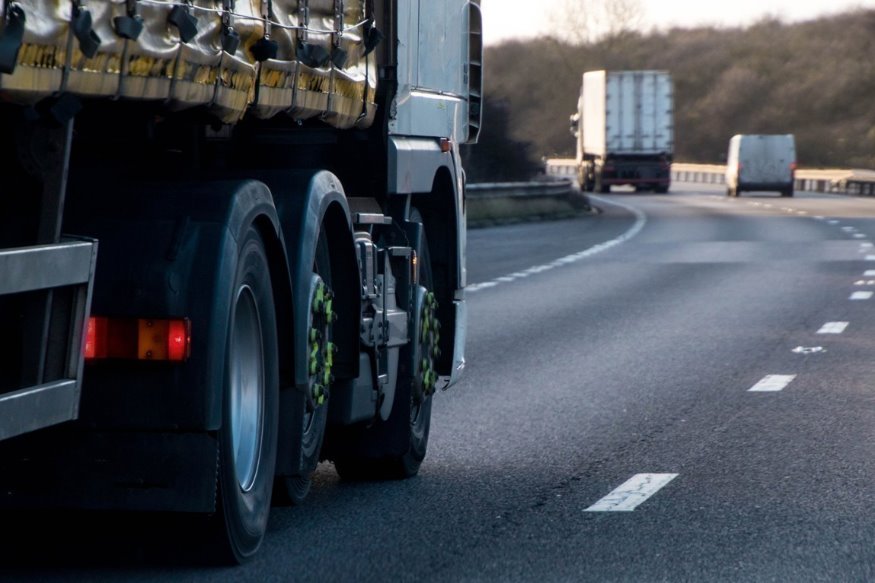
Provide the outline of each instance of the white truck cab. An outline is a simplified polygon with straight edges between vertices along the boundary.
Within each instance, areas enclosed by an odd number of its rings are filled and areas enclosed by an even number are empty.
[[[743,191],[777,191],[787,198],[794,195],[794,177],[796,166],[795,140],[793,134],[769,135],[739,135],[732,136],[729,145],[726,174],[727,196],[737,196]]]

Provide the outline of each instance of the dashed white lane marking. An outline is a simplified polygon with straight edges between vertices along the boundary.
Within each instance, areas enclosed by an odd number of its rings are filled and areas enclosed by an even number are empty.
[[[775,392],[783,390],[791,382],[796,378],[795,374],[791,375],[767,375],[747,391],[750,392]]]
[[[849,322],[837,321],[839,322],[828,322],[823,325],[817,332],[819,334],[839,334],[843,333],[849,324]]]
[[[849,298],[851,300],[866,300],[871,299],[875,292],[869,291],[856,291],[858,292],[853,292]]]
[[[819,346],[810,347],[802,346],[798,346],[791,350],[794,354],[801,354],[805,355],[822,353],[826,352],[826,348]]]
[[[585,509],[586,512],[602,512],[631,511],[652,496],[679,475],[675,473],[641,473],[632,477],[596,503]]]
[[[602,252],[628,241],[639,233],[648,221],[646,215],[638,209],[625,204],[591,195],[590,198],[606,204],[617,206],[633,213],[635,217],[635,222],[631,228],[618,237],[576,253],[562,257],[548,263],[536,266],[488,281],[469,285],[465,288],[467,292],[475,292],[521,279],[568,264],[574,263]]]
[[[863,276],[866,277],[875,277],[875,270],[865,270]]]
[[[845,226],[841,227],[841,230],[845,232],[851,233],[856,231],[856,228],[852,226]]]
[[[865,261],[875,261],[875,255],[868,255],[865,257]]]
[[[839,224],[840,221],[838,220],[832,219],[827,221],[829,223],[827,224],[834,225]]]
[[[873,243],[871,242],[861,242],[860,245],[861,249],[868,249],[873,247]]]
[[[868,236],[862,233],[854,233],[853,236],[853,238],[862,239],[867,237]]]
[[[875,280],[859,280],[854,282],[855,287],[856,286],[870,286],[875,285]]]

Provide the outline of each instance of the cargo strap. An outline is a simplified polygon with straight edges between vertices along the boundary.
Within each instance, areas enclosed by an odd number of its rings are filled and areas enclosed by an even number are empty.
[[[366,5],[366,17],[367,21],[364,27],[363,35],[364,47],[364,51],[363,56],[367,56],[377,47],[384,37],[383,33],[376,27],[374,3],[373,0],[367,0]]]
[[[362,100],[362,109],[357,121],[358,122],[367,118],[368,114],[368,105],[370,85],[369,83],[370,71],[370,60],[368,56],[378,45],[382,41],[384,37],[376,26],[375,19],[375,12],[373,0],[367,0],[365,7],[367,21],[364,26],[363,33],[364,48],[363,57],[365,60],[365,82]]]
[[[336,68],[342,69],[346,64],[348,57],[347,51],[342,48],[342,44],[344,31],[344,23],[343,0],[335,0],[335,33],[333,36],[333,42],[332,51],[330,59]]]
[[[22,7],[17,4],[7,4],[5,8],[6,17],[5,22],[5,26],[0,37],[0,73],[11,74],[15,71],[19,51],[22,45],[26,19],[25,13]]]
[[[232,14],[235,8],[234,0],[223,0],[222,25],[222,47],[225,52],[232,55],[237,53],[240,43],[240,39],[239,35],[233,27]]]
[[[262,19],[264,23],[265,29],[263,37],[253,44],[250,51],[256,61],[261,62],[271,59],[276,59],[278,52],[279,46],[277,42],[271,39],[271,23],[270,19],[271,7],[271,0],[262,0],[261,4],[262,8]]]
[[[143,19],[139,15],[137,11],[137,0],[127,0],[126,5],[127,15],[115,17],[113,21],[116,32],[120,37],[130,40],[136,40],[139,36],[144,28]]]
[[[71,26],[73,34],[79,42],[80,51],[89,59],[95,56],[102,41],[98,34],[94,31],[92,18],[91,14],[84,5],[82,0],[73,0],[72,7],[72,19]]]
[[[309,43],[309,0],[299,0],[300,29],[296,49],[296,59],[301,63],[311,68],[316,68],[323,67],[330,61],[331,55],[326,49],[320,46]]]
[[[177,28],[181,42],[186,44],[197,36],[197,18],[191,14],[190,6],[186,5],[175,5],[168,15],[167,22]]]

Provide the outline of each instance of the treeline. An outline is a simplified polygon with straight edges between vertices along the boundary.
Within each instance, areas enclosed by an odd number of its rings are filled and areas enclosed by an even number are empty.
[[[652,34],[626,33],[591,44],[574,45],[547,38],[523,42],[510,42],[487,48],[485,58],[486,113],[481,143],[466,154],[471,180],[484,181],[522,179],[520,173],[536,173],[544,157],[574,157],[574,143],[568,129],[568,117],[575,110],[583,71],[598,69],[662,69],[671,72],[675,86],[676,161],[719,163],[725,155],[729,138],[735,133],[795,133],[799,164],[808,167],[842,167],[875,168],[875,10],[859,10],[845,14],[796,24],[786,24],[769,19],[746,28],[712,28],[676,29]]]

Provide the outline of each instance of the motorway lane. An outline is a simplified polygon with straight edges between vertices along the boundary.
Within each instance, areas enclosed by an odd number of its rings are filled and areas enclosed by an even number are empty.
[[[237,569],[201,569],[167,560],[167,549],[186,542],[162,531],[164,545],[151,545],[126,529],[101,537],[56,535],[43,525],[30,540],[40,551],[0,571],[0,579],[175,581],[386,580],[866,580],[875,578],[875,468],[870,460],[875,432],[875,300],[849,300],[852,292],[875,290],[875,261],[865,260],[875,239],[875,201],[819,195],[783,199],[763,194],[728,200],[716,187],[679,185],[671,195],[609,194],[596,202],[605,212],[597,217],[471,231],[469,239],[470,318],[467,375],[458,386],[436,398],[429,454],[418,478],[403,482],[363,484],[340,483],[329,464],[321,465],[313,492],[304,507],[275,509],[263,550],[253,562]],[[622,483],[638,473],[678,474],[632,512],[584,512]],[[782,391],[756,394],[747,390],[767,375],[796,375]],[[849,322],[843,334],[816,334],[826,322]],[[601,245],[599,254],[574,255]]]

